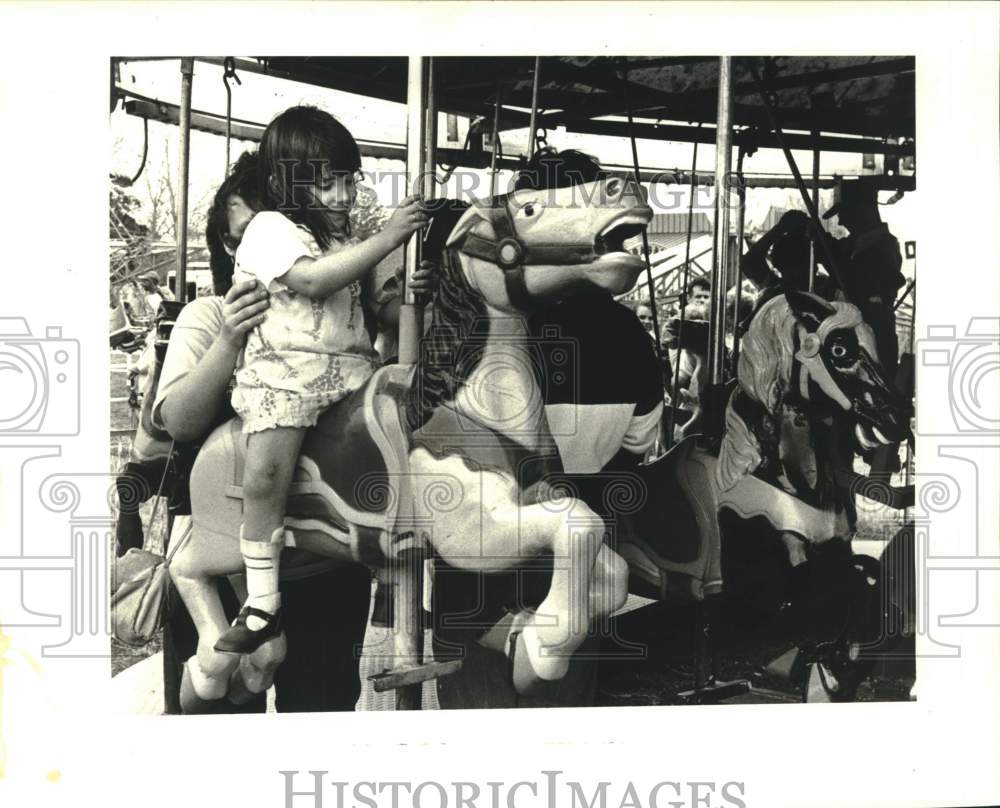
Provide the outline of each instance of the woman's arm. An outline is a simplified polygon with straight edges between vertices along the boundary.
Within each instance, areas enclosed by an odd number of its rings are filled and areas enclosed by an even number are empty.
[[[159,421],[175,440],[183,442],[197,440],[209,429],[225,399],[225,394],[247,335],[250,330],[262,322],[269,304],[266,293],[255,280],[234,284],[223,301],[222,326],[207,350],[187,372],[180,371],[168,388],[158,410]],[[175,328],[173,337],[182,338],[183,330]]]
[[[414,232],[425,226],[429,221],[419,197],[411,196],[404,200],[402,205],[393,214],[382,231],[363,242],[319,258],[300,257],[280,279],[286,285],[294,291],[314,299],[323,299],[361,279],[380,261],[401,244]]]

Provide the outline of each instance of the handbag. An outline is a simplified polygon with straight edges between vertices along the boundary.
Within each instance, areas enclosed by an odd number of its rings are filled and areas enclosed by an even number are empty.
[[[143,646],[149,643],[165,621],[165,606],[170,587],[169,566],[174,555],[190,535],[190,529],[175,543],[170,545],[165,556],[143,549],[131,548],[120,558],[116,558],[112,568],[111,593],[112,635],[124,644],[135,647]],[[150,524],[154,523],[167,475],[169,462],[163,470]],[[172,442],[169,453],[173,454],[174,446]]]
[[[115,562],[112,581],[113,592],[111,602],[113,636],[124,644],[135,647],[147,645],[164,623],[166,615],[166,602],[170,587],[169,568],[173,556],[190,536],[190,529],[175,543],[170,546],[165,557],[145,549],[131,548]]]

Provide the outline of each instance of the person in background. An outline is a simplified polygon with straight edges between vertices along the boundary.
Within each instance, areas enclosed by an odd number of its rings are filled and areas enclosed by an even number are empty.
[[[758,307],[785,289],[808,291],[811,244],[808,215],[798,210],[791,210],[784,213],[776,225],[760,237],[741,258],[742,275],[752,282],[760,292],[757,303]],[[815,278],[813,291],[826,299],[832,299],[835,290],[828,275],[818,270]]]
[[[711,287],[710,281],[705,277],[699,277],[690,281],[687,290],[687,303],[692,304],[697,307],[707,307],[710,305]],[[709,319],[706,313],[704,319]]]
[[[906,283],[901,271],[902,259],[898,242],[881,218],[878,208],[877,187],[870,178],[842,180],[835,192],[834,205],[822,215],[825,220],[836,216],[840,225],[850,234],[844,239],[835,239],[824,233],[815,234],[816,239],[825,239],[843,277],[843,294],[860,309],[864,319],[874,331],[878,357],[889,380],[894,380],[898,361],[898,343],[895,328],[894,302],[897,292]],[[825,264],[825,253],[818,248],[818,259]]]
[[[655,339],[653,315],[651,305],[647,302],[640,302],[636,309],[636,315],[640,323],[649,335],[651,339]]]

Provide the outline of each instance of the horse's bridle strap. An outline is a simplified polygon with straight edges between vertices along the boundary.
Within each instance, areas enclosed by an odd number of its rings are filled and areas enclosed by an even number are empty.
[[[593,245],[575,244],[546,244],[526,246],[521,244],[521,265],[575,265],[591,262],[596,256]],[[494,241],[470,232],[464,239],[459,249],[461,253],[492,262],[497,262],[497,250],[502,241]]]

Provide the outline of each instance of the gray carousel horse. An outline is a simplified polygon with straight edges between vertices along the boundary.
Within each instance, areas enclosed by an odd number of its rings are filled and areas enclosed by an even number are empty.
[[[849,553],[854,527],[853,491],[843,482],[851,476],[853,455],[908,438],[910,407],[883,377],[872,331],[853,304],[827,301],[811,294],[791,291],[768,298],[754,313],[741,344],[736,384],[726,407],[724,431],[718,451],[696,435],[686,438],[660,459],[639,469],[638,479],[648,502],[623,517],[617,551],[626,559],[642,593],[662,597],[679,592],[698,601],[723,591],[723,567],[727,588],[739,587],[741,546],[757,540],[783,543],[792,571],[791,605],[799,635],[818,634],[820,639],[801,638],[831,692],[837,690],[836,671],[844,671],[864,618],[858,604],[872,602],[865,588],[875,586],[879,572],[876,560]]]
[[[550,491],[544,477],[560,464],[528,353],[528,334],[522,314],[535,298],[559,298],[588,283],[618,294],[631,289],[644,263],[623,249],[623,240],[642,231],[653,217],[642,190],[631,183],[610,179],[556,191],[520,191],[466,211],[448,238],[431,328],[416,368],[390,366],[380,369],[365,386],[326,413],[306,439],[286,506],[286,557],[308,553],[385,568],[409,548],[432,550],[454,567],[487,571],[505,570],[545,552],[563,560],[539,609],[518,615],[510,633],[513,676],[519,689],[563,676],[591,621],[620,607],[626,595],[625,563],[603,543],[605,523],[582,502]],[[220,426],[204,444],[190,478],[193,534],[174,556],[170,572],[200,634],[197,652],[185,665],[180,699],[186,712],[204,711],[231,692],[260,692],[269,686],[286,650],[282,635],[242,658],[212,649],[227,623],[211,578],[243,571],[238,542],[244,445],[238,423]]]

